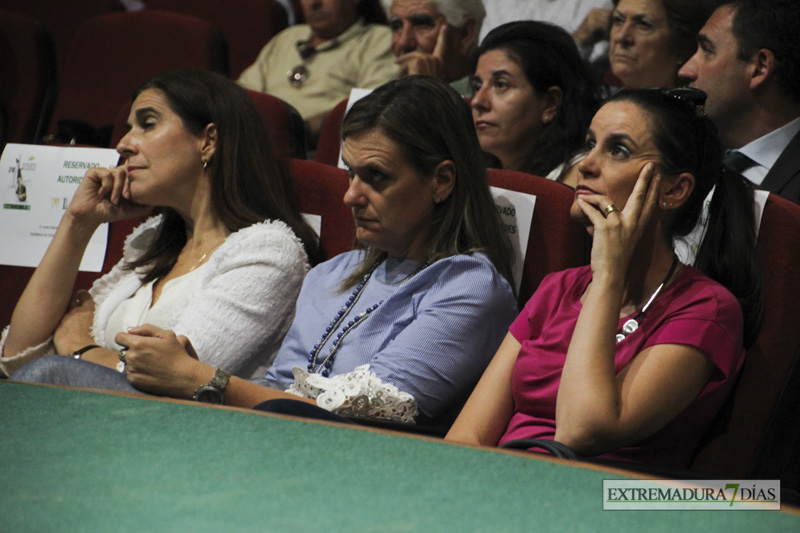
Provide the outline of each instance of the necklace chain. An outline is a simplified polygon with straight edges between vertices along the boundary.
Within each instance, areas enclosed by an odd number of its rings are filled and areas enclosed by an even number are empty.
[[[359,299],[374,272],[382,261],[377,261],[370,269],[364,277],[356,286],[353,292],[347,299],[344,305],[337,313],[333,320],[326,328],[320,339],[314,346],[309,355],[308,371],[312,373],[316,371],[318,356],[331,335],[339,326]],[[320,374],[327,378],[332,366],[334,357],[347,333],[367,318],[376,309],[382,304],[383,299],[376,304],[369,307],[358,315],[355,319],[348,322],[342,330],[337,334],[331,346],[331,350],[326,357],[320,364]]]
[[[666,276],[653,293],[639,312],[635,316],[624,323],[621,330],[616,336],[616,342],[618,343],[625,339],[630,334],[637,330],[640,322],[643,318],[646,312],[649,307],[672,276],[678,264],[678,259],[677,255],[673,255],[673,260],[670,268]]]
[[[193,271],[203,263],[205,259],[226,241],[223,240],[210,249],[204,253],[196,263],[191,267],[187,273]]]
[[[354,290],[331,322],[326,328],[321,337],[309,353],[307,370],[312,373],[318,370],[323,377],[329,376],[335,356],[347,334],[364,321],[382,304],[384,300],[370,306],[344,325],[342,329],[337,333],[331,344],[331,350],[322,362],[317,366],[319,355],[325,345],[333,334],[345,320],[351,309],[355,306],[374,272],[383,261],[381,260],[375,263],[356,286]],[[424,263],[415,271],[401,282],[401,286],[410,279],[429,265],[430,261]]]

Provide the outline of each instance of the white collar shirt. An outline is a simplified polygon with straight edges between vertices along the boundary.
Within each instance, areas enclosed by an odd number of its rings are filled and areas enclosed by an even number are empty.
[[[756,185],[760,185],[772,167],[790,142],[800,131],[800,116],[785,125],[745,145],[737,150],[752,159],[756,164],[742,172],[742,175]]]

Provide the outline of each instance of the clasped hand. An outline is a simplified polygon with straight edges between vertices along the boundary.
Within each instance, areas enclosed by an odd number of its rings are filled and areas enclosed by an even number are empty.
[[[198,357],[188,338],[176,335],[174,332],[146,324],[116,334],[115,341],[118,345],[129,347],[125,357],[127,379],[135,387],[145,392],[182,398],[191,398],[196,388],[197,374],[205,365],[198,361]]]

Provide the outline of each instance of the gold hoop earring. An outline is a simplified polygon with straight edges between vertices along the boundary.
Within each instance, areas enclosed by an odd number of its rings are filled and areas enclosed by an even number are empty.
[[[203,164],[203,168],[205,172],[206,171],[208,163],[208,161],[204,159],[202,159]]]

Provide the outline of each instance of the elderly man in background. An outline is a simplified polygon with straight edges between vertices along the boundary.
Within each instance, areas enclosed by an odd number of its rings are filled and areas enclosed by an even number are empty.
[[[310,146],[314,146],[324,119],[338,102],[348,97],[352,88],[375,88],[396,77],[398,73],[391,50],[391,33],[388,27],[363,22],[359,10],[361,0],[301,0],[306,23],[289,27],[270,40],[260,53],[254,64],[243,71],[237,82],[243,87],[277,96],[297,109],[306,122]]]
[[[720,137],[730,151],[726,158],[726,164],[763,189],[800,203],[800,43],[796,35],[800,20],[800,4],[795,0],[724,0],[708,20],[698,35],[698,50],[680,69],[678,75],[691,81],[690,85],[708,93],[705,111],[718,128]]]
[[[462,94],[469,95],[470,55],[478,45],[478,37],[486,12],[481,0],[381,0],[388,15],[392,36],[392,50],[403,75],[425,74],[438,77],[446,81]]]

